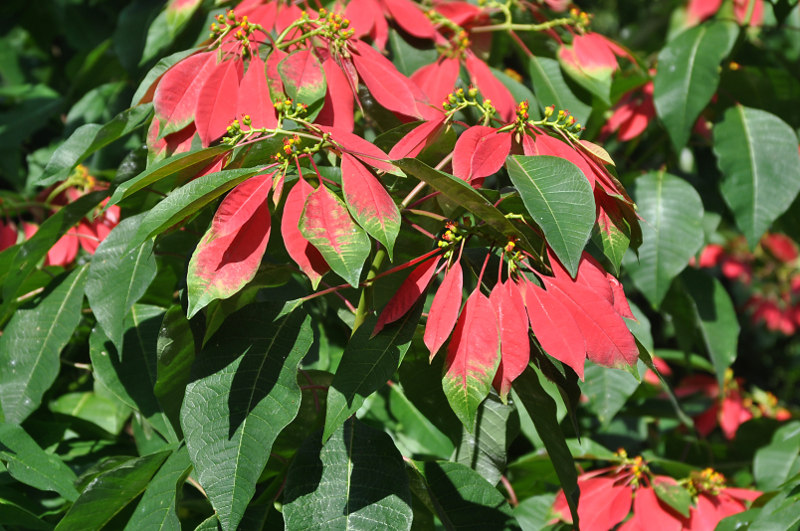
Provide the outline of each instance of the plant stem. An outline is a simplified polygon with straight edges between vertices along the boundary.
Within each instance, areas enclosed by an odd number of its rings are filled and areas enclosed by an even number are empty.
[[[386,255],[386,251],[384,247],[380,246],[376,253],[367,275],[366,280],[367,284],[362,290],[356,312],[352,335],[365,320],[367,315],[371,311],[372,303],[372,286],[370,281],[374,279],[378,272]]]

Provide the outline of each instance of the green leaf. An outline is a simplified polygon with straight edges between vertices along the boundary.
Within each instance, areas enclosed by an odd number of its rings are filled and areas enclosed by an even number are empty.
[[[0,381],[0,403],[6,422],[20,423],[39,407],[43,396],[56,379],[60,368],[60,353],[69,340],[81,319],[81,308],[88,271],[88,266],[83,266],[55,280],[44,294],[25,306],[17,310],[0,337],[0,366],[4,367]]]
[[[532,55],[527,57],[528,70],[540,105],[542,109],[553,104],[556,110],[568,110],[578,123],[586,124],[592,109],[582,101],[572,92],[565,80],[560,66],[557,60],[550,58]]]
[[[394,374],[410,345],[422,312],[422,305],[418,304],[397,322],[386,327],[373,337],[369,337],[375,327],[376,318],[372,315],[357,329],[347,344],[331,385],[328,392],[323,441],[327,440],[343,424],[345,420],[359,409],[365,399],[384,385]]]
[[[99,149],[137,129],[151,115],[152,105],[142,105],[125,110],[105,124],[85,124],[78,128],[54,153],[35,185],[44,187],[66,179],[75,166]]]
[[[20,245],[8,250],[15,254],[11,260],[6,278],[2,280],[3,284],[2,293],[3,303],[0,315],[1,323],[15,304],[15,299],[25,293],[23,283],[31,274],[53,245],[73,226],[90,211],[99,204],[106,195],[106,191],[98,191],[84,196],[62,208],[43,222],[35,234]]]
[[[625,371],[598,366],[587,360],[585,369],[584,380],[580,385],[583,394],[588,398],[587,409],[596,415],[602,426],[606,427],[625,404],[626,400],[639,388],[639,383],[633,375]]]
[[[664,124],[676,150],[680,151],[686,143],[696,119],[709,102],[716,91],[719,81],[719,64],[730,52],[738,34],[738,26],[732,22],[715,21],[706,23],[684,31],[671,41],[661,51],[658,58],[658,69],[654,81],[654,102],[658,115]]]
[[[156,351],[157,355],[157,376],[153,391],[162,409],[177,433],[181,434],[180,421],[180,411],[184,396],[186,387],[190,380],[191,367],[195,359],[195,342],[189,322],[186,318],[183,309],[180,305],[174,305],[168,309],[164,316],[158,335]]]
[[[177,437],[153,392],[157,379],[156,343],[164,313],[164,308],[145,305],[134,305],[122,326],[125,330],[125,342],[121,351],[117,350],[100,328],[95,328],[90,337],[90,356],[95,376],[112,394],[129,407],[138,411],[170,442],[177,442]]]
[[[365,425],[354,419],[349,419],[333,433],[329,440],[322,446],[318,434],[312,435],[301,447],[288,472],[284,494],[283,513],[287,529],[363,530],[368,531],[376,529],[407,530],[411,528],[412,518],[411,495],[402,457],[395,447],[389,435]]]
[[[198,480],[207,493],[224,529],[236,529],[255,490],[256,483],[268,459],[273,441],[297,414],[302,397],[296,378],[298,364],[310,347],[313,340],[309,317],[299,310],[273,321],[281,307],[262,304],[248,306],[228,319],[198,357],[192,371],[193,381],[187,386],[181,412],[181,423],[191,459],[195,466]]]
[[[83,531],[87,529],[100,529],[111,520],[146,489],[152,477],[171,453],[170,450],[128,460],[112,469],[102,473],[91,481],[56,527],[56,531]]]
[[[551,519],[550,510],[554,503],[555,495],[551,494],[542,494],[521,500],[518,506],[514,508],[513,512],[523,531],[539,531],[545,528]]]
[[[397,68],[399,72],[405,76],[409,77],[418,69],[434,62],[438,59],[439,54],[433,49],[427,47],[422,49],[413,46],[405,41],[399,32],[390,27],[389,33],[388,44],[392,52],[391,56],[393,63]]]
[[[448,437],[411,402],[399,385],[391,385],[389,393],[389,411],[399,424],[397,430],[394,434],[398,443],[410,449],[412,453],[430,455],[443,459],[447,459],[453,454],[454,446]]]
[[[692,186],[682,179],[666,173],[659,172],[647,174],[636,179],[632,188],[632,194],[637,203],[640,215],[644,220],[642,227],[643,242],[638,250],[638,259],[630,252],[623,261],[635,285],[656,309],[660,306],[673,280],[687,265],[703,244],[704,238],[702,225],[703,215],[703,205],[699,195]]]
[[[744,234],[751,248],[755,247],[763,234],[779,216],[787,210],[800,191],[800,157],[798,153],[798,139],[792,128],[776,116],[767,112],[738,105],[726,110],[723,121],[714,127],[714,149],[723,178],[721,185],[722,195],[732,211],[737,224]]]
[[[156,275],[157,270],[155,258],[152,253],[153,246],[151,241],[131,248],[127,245],[142,221],[144,213],[122,220],[98,246],[90,264],[86,287],[86,295],[98,323],[117,349],[121,352],[124,331],[123,324],[132,307],[144,294]]]
[[[507,459],[507,449],[519,432],[519,418],[513,406],[503,403],[497,394],[491,393],[481,404],[478,410],[474,431],[470,432],[466,428],[462,428],[462,438],[454,456],[454,461],[468,466],[477,472],[492,485],[496,485],[505,471]]]
[[[253,168],[222,170],[194,180],[177,189],[173,190],[169,195],[155,206],[141,219],[137,230],[128,243],[128,249],[132,249],[176,224],[196,212],[253,175],[260,173],[261,169]]]
[[[760,509],[760,513],[753,517],[748,529],[752,531],[792,531],[796,530],[800,521],[800,513],[797,509],[800,498],[800,476],[795,476],[786,483],[783,488]]]
[[[140,530],[181,531],[181,525],[177,512],[177,494],[191,469],[191,464],[186,447],[182,447],[171,454],[150,481],[143,495],[125,528],[126,530],[135,531]]]
[[[740,328],[733,302],[721,282],[702,271],[689,268],[680,277],[680,291],[685,301],[684,308],[689,309],[689,314],[683,316],[693,323],[706,350],[710,356],[718,380],[722,386],[726,369],[736,360],[738,339]],[[671,308],[667,310],[674,313]]]
[[[579,490],[577,483],[577,476],[572,457],[556,416],[556,404],[540,384],[535,370],[530,365],[514,383],[513,388],[532,419],[538,433],[542,440],[555,469],[569,505],[575,527],[579,529],[579,522],[577,509]]]
[[[173,176],[177,179],[187,178],[195,175],[204,168],[208,166],[212,159],[230,150],[231,146],[219,145],[172,156],[153,165],[135,177],[122,183],[117,187],[109,201],[108,206],[116,204],[137,192],[167,177]]]
[[[463,464],[443,461],[412,462],[412,467],[422,476],[428,496],[438,517],[446,529],[479,529],[504,530],[517,529],[518,525],[513,516],[511,509],[501,493],[477,473]]]
[[[507,165],[509,176],[517,189],[529,213],[541,228],[548,243],[563,264],[573,277],[576,275],[582,252],[589,239],[595,220],[595,204],[591,185],[578,167],[571,162],[561,158],[552,156],[526,156],[512,155]]]
[[[19,425],[0,422],[0,459],[6,463],[8,473],[14,478],[23,483],[42,490],[48,490],[56,492],[69,501],[74,501],[79,494],[75,487],[76,475],[58,456],[45,452],[27,432]]]
[[[0,520],[6,526],[12,529],[24,529],[29,531],[38,530],[42,530],[47,531],[53,528],[52,524],[47,523],[35,514],[27,509],[11,501],[0,498]]]
[[[96,436],[107,437],[120,434],[132,411],[101,385],[97,382],[96,387],[97,392],[89,391],[63,394],[48,404],[50,412],[72,417],[86,422],[77,422],[73,425]]]
[[[753,463],[753,472],[756,479],[758,488],[764,491],[775,490],[791,477],[800,473],[800,422],[794,421],[779,428],[774,434],[770,444],[757,450]]]
[[[432,168],[419,160],[408,158],[393,162],[406,173],[418,178],[446,196],[476,216],[488,226],[500,240],[507,239],[512,236],[518,239],[519,244],[527,251],[534,252],[533,248],[525,235],[518,230],[497,208],[478,191],[462,180]]]
[[[690,508],[692,504],[692,500],[690,495],[686,488],[680,485],[663,482],[654,482],[653,488],[658,498],[684,516],[688,518],[690,515]]]

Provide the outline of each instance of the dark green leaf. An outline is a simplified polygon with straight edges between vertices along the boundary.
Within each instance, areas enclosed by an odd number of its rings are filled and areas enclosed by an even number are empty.
[[[499,239],[517,238],[521,246],[529,252],[533,252],[533,248],[525,236],[495,207],[479,192],[462,180],[434,169],[418,160],[409,158],[394,162],[403,171],[420,179],[455,202],[462,207],[474,214],[491,228]]]
[[[178,492],[191,469],[191,464],[186,447],[182,447],[171,454],[148,484],[145,491],[125,529],[131,531],[146,530],[181,531],[181,525],[178,517],[176,504]]]
[[[80,127],[57,149],[48,163],[44,171],[35,184],[37,186],[49,186],[68,177],[73,168],[87,157],[99,149],[137,129],[150,116],[152,105],[141,105],[124,111],[105,124],[86,124]]]
[[[674,509],[685,517],[689,517],[690,513],[690,507],[693,503],[690,495],[686,488],[680,485],[665,483],[667,482],[655,482],[653,487],[656,494],[659,499]]]
[[[471,432],[463,428],[461,441],[454,456],[454,461],[468,466],[477,472],[492,485],[496,485],[505,471],[507,456],[507,450],[511,443],[519,432],[519,419],[514,407],[508,404],[503,404],[498,395],[492,393],[481,403],[476,417],[475,430]]]
[[[523,531],[539,531],[546,527],[546,526],[551,519],[550,510],[553,505],[555,497],[553,494],[543,494],[522,500],[519,504],[513,511],[515,516]]]
[[[86,296],[99,324],[118,351],[121,351],[124,331],[123,324],[132,307],[144,294],[156,275],[156,262],[152,252],[153,246],[151,241],[130,248],[128,244],[142,222],[143,214],[122,220],[98,246],[90,264],[86,287]]]
[[[528,61],[528,69],[539,103],[543,108],[554,104],[556,110],[562,110],[569,111],[571,115],[575,117],[577,123],[586,124],[592,109],[586,104],[576,97],[565,81],[559,62],[555,59],[531,55],[527,57]]]
[[[798,139],[792,128],[776,116],[766,112],[737,105],[726,111],[723,121],[714,127],[714,151],[724,178],[721,184],[722,195],[733,212],[737,224],[744,234],[751,248],[755,247],[763,234],[779,216],[787,210],[800,191],[800,157],[798,153]]]
[[[132,249],[191,215],[248,178],[259,173],[259,169],[248,168],[224,170],[207,175],[192,181],[173,191],[146,214],[138,226],[137,230],[128,243],[128,248]]]
[[[351,415],[360,408],[366,398],[385,384],[396,371],[409,347],[422,311],[422,305],[418,304],[398,322],[384,328],[375,337],[370,337],[375,327],[376,318],[372,316],[362,324],[348,342],[328,393],[323,440],[327,440],[342,424]]]
[[[502,494],[476,472],[466,466],[459,463],[440,461],[430,462],[414,462],[413,466],[424,479],[427,492],[436,513],[445,528],[450,530],[475,528],[497,530],[497,531],[514,529],[518,527],[511,510]]]
[[[756,453],[753,464],[753,470],[757,483],[758,488],[764,491],[775,490],[789,478],[800,473],[800,422],[795,421],[781,427],[775,432],[769,445],[759,449]]]
[[[513,386],[523,405],[530,415],[538,433],[542,440],[555,469],[570,508],[574,524],[577,528],[579,524],[577,509],[579,493],[576,470],[566,440],[556,417],[556,406],[553,400],[545,391],[540,384],[535,370],[529,366],[515,382]]]
[[[446,460],[453,454],[454,446],[450,439],[431,422],[409,399],[398,385],[392,385],[390,389],[389,400],[390,413],[399,423],[395,436],[399,442],[416,454],[432,455]]]
[[[658,69],[654,81],[654,103],[658,114],[665,126],[676,150],[682,149],[688,140],[692,128],[700,113],[710,101],[717,89],[719,81],[719,65],[731,50],[738,34],[738,27],[732,21],[713,21],[688,29],[669,42],[661,51],[658,58]]]
[[[703,244],[704,238],[702,225],[703,215],[703,204],[697,192],[684,180],[663,172],[645,174],[634,181],[632,192],[639,209],[639,214],[645,221],[641,224],[643,241],[638,251],[638,260],[630,252],[623,262],[637,287],[654,307],[659,308],[673,280],[687,265]]]
[[[112,394],[129,407],[138,411],[170,442],[177,442],[177,437],[153,392],[157,379],[156,343],[165,309],[159,307],[143,305],[134,305],[121,327],[125,330],[125,342],[121,352],[117,350],[100,329],[96,328],[90,338],[90,354],[95,376]]]
[[[513,155],[507,164],[508,172],[512,182],[517,189],[529,213],[540,227],[549,245],[572,276],[576,274],[583,250],[590,236],[595,220],[595,204],[591,185],[578,167],[571,162],[561,158],[552,156],[525,156]]]
[[[27,509],[11,501],[0,498],[0,522],[12,529],[24,529],[29,531],[40,530],[50,530],[54,527]]]
[[[280,432],[296,415],[300,406],[301,392],[296,381],[297,366],[310,347],[313,339],[308,317],[300,309],[274,321],[280,307],[261,304],[249,306],[229,318],[198,357],[192,371],[193,380],[187,387],[181,411],[181,423],[191,458],[197,472],[198,479],[208,495],[225,530],[236,528],[255,490],[256,483],[267,461],[272,444]]]
[[[124,182],[117,187],[107,205],[113,205],[164,178],[174,176],[179,179],[196,175],[199,171],[208,166],[212,159],[230,150],[231,146],[219,145],[173,156],[154,164],[145,171],[133,178]]]
[[[190,380],[191,367],[195,358],[195,346],[194,339],[190,325],[180,305],[174,305],[167,310],[159,330],[156,350],[157,354],[157,377],[153,391],[163,410],[176,432],[180,433],[180,411],[186,387]]]
[[[111,520],[146,489],[150,480],[172,451],[164,451],[158,453],[128,460],[112,469],[101,474],[92,480],[56,527],[56,531],[84,531],[88,529],[100,529]]]
[[[365,425],[354,419],[349,419],[322,445],[318,434],[312,435],[301,447],[288,473],[284,495],[283,512],[287,529],[363,530],[370,531],[376,529],[409,530],[412,522],[411,495],[402,457],[387,434]]]
[[[689,268],[680,277],[684,290],[691,303],[692,317],[705,347],[711,358],[718,380],[722,384],[726,370],[736,360],[738,339],[740,328],[735,309],[729,295],[720,281],[701,271]]]
[[[45,293],[30,304],[17,310],[0,337],[0,365],[4,368],[0,377],[0,401],[5,420],[9,422],[20,423],[39,407],[43,396],[55,380],[60,368],[60,354],[81,319],[81,308],[88,271],[88,266],[83,266],[57,279]]]
[[[69,501],[74,501],[79,494],[75,487],[76,475],[58,456],[45,452],[27,432],[19,425],[0,422],[0,459],[6,463],[8,473],[20,482],[38,489],[54,491]]]
[[[585,379],[581,385],[581,389],[588,400],[586,406],[589,411],[595,414],[602,425],[607,426],[613,418],[625,404],[627,400],[640,385],[635,377],[626,371],[598,366],[587,360],[585,370]]]

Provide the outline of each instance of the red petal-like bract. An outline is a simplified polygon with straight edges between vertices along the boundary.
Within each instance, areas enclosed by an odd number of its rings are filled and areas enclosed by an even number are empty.
[[[601,295],[577,283],[570,284],[563,282],[553,281],[551,277],[542,277],[549,292],[562,302],[574,319],[584,338],[588,358],[595,363],[610,367],[621,367],[634,364],[638,358],[638,350],[632,335],[621,317],[614,309],[611,303]]]
[[[578,478],[578,485],[580,489],[580,498],[578,508],[578,516],[580,520],[580,530],[585,531],[607,531],[612,529],[624,519],[630,511],[631,506],[632,490],[630,486],[609,477],[591,477],[584,479]],[[553,511],[560,514],[561,518],[571,524],[572,518],[562,489],[558,494],[554,503]]]
[[[155,113],[161,124],[161,136],[181,130],[193,120],[198,100],[198,96],[210,73],[216,67],[216,52],[206,52],[193,55],[179,62],[167,71],[160,80],[154,94],[153,101]]]
[[[461,312],[448,348],[443,386],[447,398],[454,412],[470,432],[473,430],[478,407],[488,394],[498,366],[500,356],[499,345],[499,334],[496,315],[489,299],[476,288],[468,298]]]
[[[566,284],[577,283],[582,285],[600,295],[611,303],[617,313],[624,317],[635,319],[632,313],[623,289],[619,281],[603,269],[602,265],[586,252],[583,252],[575,278],[573,280],[552,252],[548,248],[548,255],[553,271],[555,279]]]
[[[77,256],[79,245],[78,233],[76,227],[72,227],[48,250],[44,263],[45,266],[53,265],[66,267],[74,261]],[[35,225],[27,224],[28,227],[34,227],[38,229]],[[31,238],[28,234],[26,229],[26,239]],[[35,233],[34,229],[31,233]]]
[[[301,177],[288,194],[285,202],[281,224],[281,234],[288,254],[297,264],[300,269],[308,276],[315,289],[323,275],[330,270],[328,265],[318,250],[309,243],[302,234],[298,227],[307,197],[315,189]]]
[[[388,155],[391,160],[397,160],[408,157],[416,157],[423,149],[437,138],[441,131],[444,125],[444,114],[441,114],[437,119],[424,122],[409,132],[398,142],[393,147]]]
[[[416,267],[406,279],[381,313],[374,328],[372,335],[379,333],[384,326],[401,318],[411,309],[425,291],[433,277],[441,257],[437,255],[425,261]]]
[[[378,170],[389,172],[396,172],[397,168],[387,161],[391,157],[374,144],[349,131],[326,126],[317,126],[321,131],[331,133],[331,139],[337,144],[341,146],[343,152],[349,153],[368,165]]]
[[[244,115],[250,115],[252,127],[257,128],[265,127],[271,129],[278,125],[274,106],[269,93],[264,62],[256,55],[251,60],[239,86],[236,116],[241,120]]]
[[[267,58],[265,65],[265,69],[268,88],[272,99],[275,100],[279,97],[284,97],[284,89],[282,80],[278,69],[278,65],[282,60],[288,56],[288,53],[279,49],[274,49]]]
[[[495,377],[492,384],[504,400],[511,389],[511,384],[524,370],[527,366],[530,358],[530,346],[528,332],[528,319],[523,299],[516,285],[510,279],[503,283],[497,283],[490,294],[490,300],[497,315],[501,339],[501,357]]]
[[[503,165],[511,149],[511,132],[498,133],[496,129],[487,126],[478,125],[468,128],[458,139],[454,147],[452,166],[454,175],[468,182],[486,177],[498,171]]]
[[[429,311],[423,339],[430,352],[431,361],[451,333],[456,323],[461,305],[463,284],[463,272],[459,261],[456,261],[447,272],[435,295]]]
[[[347,4],[345,11],[345,17],[350,20],[350,28],[355,29],[355,37],[361,37],[366,35],[370,36],[380,50],[384,50],[388,39],[388,24],[383,14],[381,5],[375,0],[353,0]]]
[[[403,30],[417,38],[428,39],[434,39],[437,33],[435,28],[431,22],[417,6],[415,3],[408,0],[382,0],[394,20]]]
[[[434,7],[436,11],[456,24],[464,28],[468,27],[476,22],[488,21],[489,17],[488,13],[478,6],[465,1],[438,0],[434,2]]]
[[[633,517],[621,525],[618,531],[647,531],[653,529],[668,531],[682,531],[684,519],[670,508],[663,505],[658,498],[653,487],[641,487],[635,491],[633,503]]]
[[[299,100],[302,93],[312,93],[316,94],[321,93],[326,84],[325,81],[325,73],[319,60],[314,52],[310,49],[304,48],[292,52],[287,55],[285,59],[281,61],[278,67],[279,72],[282,76],[284,82],[289,88],[293,88]]]
[[[460,69],[460,63],[458,59],[443,56],[433,63],[420,68],[412,74],[410,79],[420,88],[427,97],[431,105],[436,106],[437,109],[441,110],[441,105],[447,97],[453,91],[459,75]]]
[[[227,128],[236,117],[238,98],[241,62],[232,60],[219,63],[209,76],[198,95],[197,106],[195,113],[195,124],[203,146],[206,147],[225,134]]]
[[[586,347],[581,330],[566,307],[552,294],[531,282],[526,282],[525,303],[532,331],[542,348],[550,355],[573,369],[583,381],[586,355]]]
[[[492,73],[487,64],[471,53],[467,53],[465,65],[474,84],[481,93],[484,99],[489,99],[497,111],[499,116],[502,121],[509,122],[513,120],[516,112],[516,102],[508,89]]]
[[[191,258],[187,278],[190,312],[191,316],[214,299],[226,299],[236,293],[255,276],[267,246],[271,225],[271,218],[267,200],[267,195],[271,187],[271,175],[250,178],[232,190],[222,202],[209,229],[200,241]]]
[[[218,237],[226,236],[239,230],[255,213],[262,203],[266,201],[271,188],[274,173],[253,176],[237,186],[227,195],[218,208],[212,221],[212,229]]]
[[[354,125],[354,108],[353,95],[349,85],[347,77],[335,60],[330,57],[324,60],[322,64],[327,83],[327,90],[323,106],[315,121],[316,124],[331,126],[336,129],[352,132]]]
[[[367,42],[359,41],[355,44],[356,52],[352,56],[356,68],[361,78],[377,102],[387,109],[406,116],[421,118],[417,110],[414,96],[408,80],[404,77],[388,59],[375,50]]]
[[[391,259],[394,242],[400,230],[401,215],[393,199],[380,182],[370,171],[353,156],[343,152],[341,166],[342,189],[349,209],[358,223],[372,236],[386,247]]]

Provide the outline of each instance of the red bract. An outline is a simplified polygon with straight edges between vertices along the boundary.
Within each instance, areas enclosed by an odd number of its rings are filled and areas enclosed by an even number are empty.
[[[410,79],[418,86],[428,99],[431,105],[437,112],[441,113],[441,104],[454,89],[460,72],[460,63],[458,59],[449,57],[442,56],[435,62],[421,67],[411,75]]]
[[[327,89],[324,104],[314,123],[330,126],[335,129],[352,132],[354,125],[354,111],[353,94],[345,74],[333,58],[326,58],[322,64],[327,84]]]
[[[413,306],[419,299],[426,290],[436,271],[440,258],[439,256],[435,256],[418,265],[405,280],[396,293],[389,302],[381,313],[373,331],[373,335],[377,334],[385,326],[403,317]]]
[[[193,121],[199,94],[210,73],[216,66],[216,52],[203,52],[191,56],[179,62],[167,71],[160,80],[155,90],[153,101],[155,116],[159,121],[161,126],[160,137],[179,131]]]
[[[718,11],[722,4],[722,0],[690,0],[687,7],[687,23],[690,25],[695,25],[712,16]],[[735,17],[740,24],[747,22],[747,15],[750,9],[750,5],[755,2],[749,24],[755,26],[760,26],[763,22],[763,0],[734,0],[733,3]]]
[[[321,131],[330,133],[332,142],[344,153],[349,153],[368,165],[378,170],[384,171],[392,173],[397,172],[397,168],[392,164],[387,162],[391,157],[372,143],[348,131],[325,126],[317,126]]]
[[[501,355],[493,385],[503,399],[507,396],[511,389],[511,384],[524,370],[528,364],[530,356],[530,350],[528,332],[528,320],[523,299],[516,285],[508,279],[505,283],[498,282],[493,289],[489,298],[497,316],[500,333]]]
[[[463,284],[463,274],[460,262],[456,261],[446,274],[433,299],[428,316],[423,339],[430,352],[430,359],[432,360],[451,333],[456,323],[461,305]]]
[[[511,148],[512,132],[499,133],[495,128],[477,125],[469,128],[458,138],[453,153],[453,175],[469,182],[477,181],[481,183],[482,179],[496,172],[502,167]]]
[[[469,52],[466,54],[465,65],[473,84],[478,88],[484,98],[490,101],[492,105],[497,111],[499,118],[505,122],[513,121],[516,111],[517,103],[507,88],[492,73],[488,65],[473,54]]]
[[[259,56],[254,56],[251,60],[239,86],[235,116],[240,120],[246,115],[250,117],[252,126],[258,128],[262,127],[273,128],[277,125],[277,121],[274,108],[267,85],[267,79],[265,75],[265,65]]]
[[[322,277],[330,268],[318,250],[303,236],[298,227],[307,197],[315,190],[301,176],[298,181],[287,195],[281,222],[281,235],[288,254],[308,277],[315,289]]]
[[[760,243],[764,248],[768,251],[778,260],[785,263],[794,262],[798,257],[798,252],[796,244],[788,237],[782,234],[777,233],[765,234]]]
[[[388,155],[391,160],[397,160],[407,157],[415,157],[427,146],[436,140],[444,127],[444,115],[440,114],[436,119],[424,122],[412,130],[393,146]]]
[[[607,531],[612,529],[624,519],[630,511],[632,501],[632,488],[628,485],[618,481],[612,477],[592,477],[589,473],[578,478],[578,486],[581,492],[578,508],[578,515],[580,522],[580,529],[584,531]],[[553,508],[553,512],[568,524],[573,522],[562,490],[557,496]]]
[[[614,112],[601,129],[601,137],[606,137],[616,132],[619,140],[625,142],[633,139],[643,133],[649,123],[656,115],[653,100],[653,82],[648,82],[641,89],[626,93],[615,106]]]
[[[13,246],[17,242],[18,236],[17,229],[13,222],[4,223],[0,220],[0,251],[4,250],[9,247]]]
[[[566,66],[593,77],[607,77],[618,68],[617,56],[624,57],[631,59],[630,54],[611,40],[597,33],[588,33],[581,35],[575,35],[571,47],[562,46],[559,51],[559,57]]]
[[[267,198],[272,186],[272,173],[251,178],[240,184],[227,195],[216,212],[210,228],[200,241],[191,258],[187,278],[190,316],[215,299],[224,299],[236,293],[255,276],[269,240],[271,221]]]
[[[479,404],[485,399],[489,392],[498,366],[500,355],[500,340],[496,314],[489,299],[476,288],[468,298],[461,312],[448,348],[443,385],[448,400],[453,410],[468,430],[472,431]]]
[[[195,110],[195,124],[203,146],[206,147],[225,134],[227,127],[236,118],[238,101],[239,84],[242,74],[243,64],[239,61],[226,61],[217,64],[210,72],[198,95]]]
[[[417,118],[422,118],[417,109],[412,82],[402,75],[390,61],[365,42],[358,40],[355,44],[355,52],[352,56],[353,62],[361,78],[377,102],[387,109],[402,115]]]

